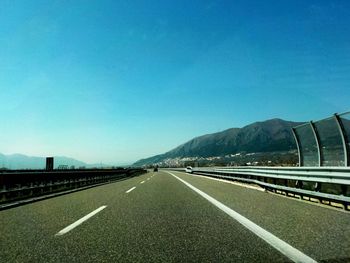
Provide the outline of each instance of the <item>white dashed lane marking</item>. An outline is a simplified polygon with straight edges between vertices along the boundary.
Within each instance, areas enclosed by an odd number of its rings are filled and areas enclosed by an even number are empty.
[[[132,188],[126,191],[126,193],[129,193],[135,189],[137,187],[132,187]]]
[[[107,207],[108,206],[101,206],[101,207],[88,214],[70,225],[58,232],[55,236],[60,236],[65,234],[78,226],[93,216],[101,211]]]

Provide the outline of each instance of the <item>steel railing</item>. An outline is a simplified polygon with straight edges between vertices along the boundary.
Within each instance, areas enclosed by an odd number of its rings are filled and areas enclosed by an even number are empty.
[[[147,172],[142,169],[121,169],[97,169],[75,170],[55,170],[51,171],[35,170],[0,171],[0,204],[4,204],[15,201],[61,192],[74,189],[87,188],[92,186],[106,183],[138,175]]]
[[[200,168],[193,168],[192,173],[200,175],[207,176],[256,184],[270,191],[283,193],[289,195],[289,194],[298,195],[302,197],[316,198],[322,201],[333,201],[344,204],[345,209],[349,209],[350,199],[350,167],[202,167]],[[183,171],[184,168],[173,169]]]

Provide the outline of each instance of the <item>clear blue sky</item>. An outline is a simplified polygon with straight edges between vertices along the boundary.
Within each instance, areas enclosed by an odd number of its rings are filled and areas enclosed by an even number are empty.
[[[327,117],[333,113],[350,110],[350,1],[309,1],[305,0],[283,1],[162,1],[90,1],[84,0],[28,1],[0,0],[0,105],[1,127],[0,152],[45,156],[50,155],[65,155],[88,162],[131,163],[140,158],[164,152],[196,136],[277,117],[289,120],[302,121]]]

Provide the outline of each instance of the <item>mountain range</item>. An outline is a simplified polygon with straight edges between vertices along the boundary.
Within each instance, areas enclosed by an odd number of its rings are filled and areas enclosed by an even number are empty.
[[[165,153],[137,161],[133,166],[140,166],[156,164],[168,159],[192,157],[199,157],[203,158],[217,156],[223,156],[228,154],[247,153],[267,153],[283,151],[288,151],[297,149],[291,128],[304,123],[300,122],[287,121],[280,119],[271,119],[261,122],[256,122],[241,128],[232,128],[219,132],[205,135],[197,137]]]
[[[0,153],[0,168],[15,169],[41,169],[45,168],[46,164],[46,158],[42,157],[37,157],[29,156],[21,154],[17,154],[5,155]],[[84,162],[72,158],[61,156],[54,156],[54,167],[56,168],[61,165],[68,165],[68,167],[74,166],[75,168],[83,167],[89,168],[94,167],[100,167],[102,164],[88,164]]]
[[[265,153],[270,155],[276,152],[285,152],[296,149],[295,143],[291,128],[302,124],[302,122],[297,122],[287,121],[280,119],[273,119],[265,121],[253,123],[242,128],[232,128],[219,132],[205,135],[194,138],[187,142],[165,153],[139,160],[132,165],[139,166],[158,164],[167,160],[171,160],[185,158],[209,158],[217,156],[233,155],[243,153]],[[0,168],[15,169],[41,169],[45,168],[45,157],[36,157],[19,154],[5,155],[0,153]],[[89,164],[72,158],[61,156],[56,156],[54,163],[55,168],[61,165],[90,168],[93,167],[100,167],[102,164]]]

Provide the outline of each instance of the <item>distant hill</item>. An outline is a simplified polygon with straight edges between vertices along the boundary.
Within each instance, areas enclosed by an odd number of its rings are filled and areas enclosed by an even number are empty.
[[[288,151],[296,148],[294,139],[291,128],[301,124],[300,122],[293,122],[280,119],[273,119],[265,121],[253,123],[242,128],[231,128],[221,132],[199,136],[183,144],[168,152],[148,158],[137,161],[133,166],[139,166],[148,165],[161,162],[167,159],[175,158],[194,157],[201,157],[222,156],[228,154],[234,154],[244,152],[250,153],[263,152],[267,152]]]
[[[15,169],[41,169],[45,168],[46,164],[46,159],[43,157],[37,157],[27,156],[22,154],[18,154],[6,155],[0,153],[0,168]],[[55,156],[54,159],[54,167],[56,168],[60,165],[65,165],[79,167],[83,166],[88,167],[95,166],[97,165],[90,165],[78,160],[72,158],[61,156]]]

